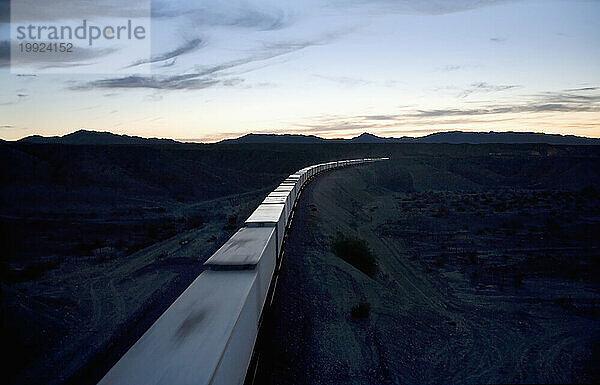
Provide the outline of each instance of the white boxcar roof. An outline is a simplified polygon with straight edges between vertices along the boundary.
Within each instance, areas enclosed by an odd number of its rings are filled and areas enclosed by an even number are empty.
[[[272,196],[270,193],[263,201],[262,203],[267,204],[279,204],[277,203],[285,204],[287,200],[287,196],[289,195]]]
[[[291,190],[288,190],[284,191],[273,191],[270,193],[269,193],[267,197],[287,197],[291,194]]]
[[[296,187],[300,185],[300,181],[296,180],[290,180],[292,181],[285,180],[287,181],[282,182],[280,186],[289,186]]]
[[[285,204],[261,204],[250,216],[245,222],[248,223],[277,223],[280,219],[285,208]]]
[[[168,309],[115,365],[98,384],[119,384],[211,384],[211,379],[228,344],[230,337],[257,276],[257,272],[253,270],[220,272],[216,271],[205,271],[186,289]]]
[[[205,265],[220,266],[241,266],[256,265],[259,261],[270,241],[274,236],[275,229],[272,227],[253,227],[251,228],[242,228],[239,230],[204,263]]]
[[[281,191],[291,191],[294,189],[294,185],[286,184],[280,184],[274,191],[274,192]]]

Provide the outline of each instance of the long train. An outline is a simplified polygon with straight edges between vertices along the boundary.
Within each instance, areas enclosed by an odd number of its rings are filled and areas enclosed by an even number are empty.
[[[233,236],[205,262],[206,268],[126,353],[121,358],[100,381],[98,385],[119,384],[127,385],[138,384],[177,384],[223,385],[243,384],[251,360],[263,310],[274,292],[275,278],[281,259],[285,230],[291,221],[294,208],[301,190],[310,179],[319,173],[336,168],[389,159],[385,158],[367,158],[323,163],[304,168],[291,175],[270,193]]]

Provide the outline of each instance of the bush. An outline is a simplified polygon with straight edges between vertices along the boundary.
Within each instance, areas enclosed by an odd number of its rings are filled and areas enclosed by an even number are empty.
[[[333,244],[333,250],[336,255],[373,279],[377,275],[378,268],[376,259],[373,255],[367,244],[364,240],[356,238],[348,237],[341,233],[338,233]]]
[[[186,228],[189,229],[193,229],[199,227],[200,227],[204,224],[204,220],[202,215],[199,213],[195,213],[190,215],[185,219]]]
[[[21,267],[12,268],[5,262],[2,263],[0,267],[0,280],[10,283],[20,282],[39,279],[48,271],[57,268],[63,260],[60,258],[55,258],[50,260],[31,263]]]
[[[228,218],[228,222],[227,223],[223,228],[223,230],[232,230],[236,229],[237,225],[237,218],[236,216],[232,216]]]
[[[368,302],[362,302],[352,307],[351,312],[351,316],[354,318],[366,318],[369,316],[370,310],[370,303]]]
[[[473,251],[467,251],[466,253],[465,251],[465,256],[467,259],[469,264],[473,265],[478,263],[478,253]]]
[[[441,205],[437,211],[432,215],[435,217],[441,218],[449,215],[449,210],[443,205]]]

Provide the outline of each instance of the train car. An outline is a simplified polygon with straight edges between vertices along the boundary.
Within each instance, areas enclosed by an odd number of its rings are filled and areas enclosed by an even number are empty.
[[[311,178],[312,176],[311,169],[309,166],[298,171],[298,173],[303,173],[305,176],[305,180],[304,178],[303,184],[305,184],[307,180]]]
[[[265,202],[269,198],[285,198],[284,204],[286,205],[286,212],[288,216],[288,220],[294,206],[293,196],[291,191],[274,191],[269,193],[265,199]],[[264,203],[272,204],[283,203],[278,200],[277,201],[273,200]]]
[[[300,189],[302,186],[302,176],[297,174],[293,174],[289,176],[281,183],[285,183],[294,182],[299,186]]]
[[[271,193],[263,200],[262,204],[285,204],[284,216],[285,215],[286,224],[289,223],[291,216],[293,205],[290,199],[290,193],[283,193],[282,192],[280,196],[275,193]],[[276,194],[277,195],[272,195],[272,194]]]
[[[305,180],[306,182],[306,177],[305,173],[300,170],[300,171],[297,172],[289,176],[288,179],[291,178],[297,178],[299,181],[301,186],[304,185]]]
[[[285,208],[285,204],[260,204],[257,208],[248,218],[245,222],[247,227],[275,227],[276,230],[277,248],[276,252],[278,257],[280,254],[286,227]]]
[[[288,185],[280,185],[272,192],[286,192],[290,193],[292,202],[293,202],[293,205],[295,205],[296,197],[296,190],[294,186]]]
[[[110,370],[99,383],[99,385],[161,384],[183,384],[220,385],[243,384],[257,336],[262,305],[260,279],[256,270],[240,270],[236,271],[205,271],[192,283]]]
[[[203,264],[210,270],[228,271],[235,270],[257,270],[259,279],[257,290],[260,296],[261,309],[265,302],[271,280],[273,276],[276,264],[277,256],[277,248],[276,227],[244,227],[239,230]]]
[[[290,180],[285,180],[278,186],[281,187],[291,187],[293,192],[294,198],[294,200],[296,200],[299,194],[300,189],[299,183],[298,181]]]

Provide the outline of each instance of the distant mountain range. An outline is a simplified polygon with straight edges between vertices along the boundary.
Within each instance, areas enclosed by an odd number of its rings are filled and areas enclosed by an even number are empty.
[[[108,132],[104,132],[87,130],[82,129],[72,133],[62,136],[45,137],[38,135],[29,136],[19,140],[18,143],[47,144],[61,144],[84,145],[120,145],[143,144],[174,144],[181,143],[171,139],[145,138],[136,136],[120,135]]]
[[[535,143],[577,145],[600,145],[600,139],[577,136],[526,132],[471,132],[453,131],[436,133],[421,137],[403,137],[399,138],[381,137],[369,133],[365,133],[350,139],[326,139],[311,135],[296,135],[286,134],[282,135],[270,134],[248,134],[238,138],[224,140],[218,143],[240,144],[257,143],[303,144],[326,143],[426,143],[471,144],[498,143],[514,144],[523,143]]]
[[[471,132],[453,131],[436,133],[421,137],[403,137],[399,138],[381,137],[369,133],[365,133],[350,139],[327,139],[311,135],[281,134],[249,134],[233,139],[227,139],[217,143],[224,144],[308,144],[331,143],[365,143],[369,144],[384,143],[422,143],[473,144],[496,143],[514,144],[535,143],[571,145],[600,145],[600,138],[591,138],[578,136],[524,132]],[[135,136],[119,135],[108,132],[104,132],[85,130],[81,130],[62,136],[45,137],[37,135],[27,137],[17,141],[21,143],[44,144],[104,145],[149,144],[174,144],[182,143],[171,139],[145,138]]]

